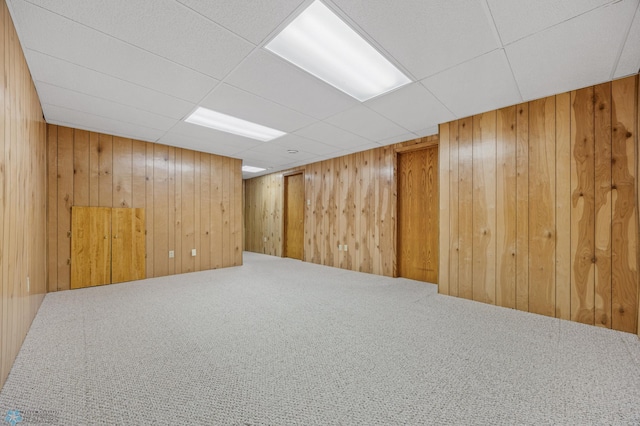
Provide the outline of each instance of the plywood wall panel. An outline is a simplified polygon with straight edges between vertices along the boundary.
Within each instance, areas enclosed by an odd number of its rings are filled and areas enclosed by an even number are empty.
[[[572,252],[571,289],[571,320],[593,325],[595,321],[594,308],[595,289],[594,272],[595,255],[594,251],[595,211],[594,199],[595,195],[594,181],[595,177],[594,146],[594,114],[593,105],[594,89],[592,87],[572,92],[572,129],[571,133],[572,149],[572,169],[571,178],[572,190],[571,227]]]
[[[58,131],[58,177],[57,184],[58,194],[57,198],[58,212],[58,246],[57,255],[58,261],[57,268],[58,290],[68,290],[70,287],[70,268],[71,248],[70,243],[71,221],[71,209],[74,203],[73,196],[73,174],[68,172],[73,170],[73,130],[68,128],[60,128]]]
[[[638,252],[637,203],[634,199],[637,192],[633,186],[638,184],[634,160],[638,154],[637,150],[638,138],[636,132],[637,127],[636,118],[637,99],[636,97],[638,80],[635,76],[612,82],[612,190],[613,194],[612,201],[612,327],[617,330],[632,332],[637,331],[638,289]]]
[[[155,216],[154,180],[155,178],[154,173],[155,169],[154,160],[154,144],[148,143],[146,145],[145,171],[146,177],[145,202],[146,222],[147,231],[146,234],[146,268],[146,272],[149,277],[154,277],[154,260],[155,256],[154,231]]]
[[[458,141],[459,181],[458,187],[459,193],[459,201],[458,205],[459,219],[459,272],[458,295],[463,298],[472,299],[473,295],[473,202],[474,195],[473,192],[473,118],[467,118],[459,121],[458,131],[459,135]]]
[[[169,274],[168,261],[168,253],[170,249],[168,233],[169,229],[169,211],[170,207],[168,192],[169,158],[168,147],[161,145],[154,145],[153,154],[153,166],[154,174],[153,178],[154,196],[153,221],[153,228],[150,228],[154,236],[153,242],[153,246],[148,249],[149,252],[153,252],[153,269],[155,277],[165,276]]]
[[[595,314],[595,325],[600,327],[611,328],[611,231],[612,218],[611,189],[612,184],[611,177],[612,170],[611,145],[611,83],[604,83],[594,87],[594,167],[595,191],[594,195],[595,221],[594,252],[595,260],[595,298],[594,302]]]
[[[0,4],[0,71],[3,88],[0,94],[0,105],[3,109],[0,117],[0,389],[4,383],[34,317],[44,297],[48,276],[52,278],[50,287],[57,291],[59,242],[56,238],[62,212],[63,228],[65,219],[70,219],[69,213],[64,211],[69,201],[58,203],[57,196],[49,200],[46,192],[47,184],[56,187],[59,180],[56,158],[58,149],[58,139],[47,139],[46,127],[36,92],[6,4],[3,0]],[[63,177],[66,195],[73,186],[73,175]],[[63,150],[68,150],[74,144],[72,139],[64,143]],[[72,157],[66,164],[72,171],[74,162]],[[53,256],[49,259],[45,258],[47,250]],[[27,292],[27,276],[31,286]],[[69,255],[70,249],[63,254]]]
[[[132,184],[133,174],[132,141],[129,139],[118,137],[113,137],[112,153],[113,163],[113,199],[111,205],[124,208],[130,208],[132,205]]]
[[[447,123],[439,127],[439,133],[440,137],[439,144],[439,180],[440,184],[439,193],[439,215],[440,219],[439,236],[439,250],[441,251],[439,261],[439,273],[438,282],[443,284],[438,286],[438,292],[441,294],[449,295],[450,277],[449,269],[450,265],[451,243],[450,238],[451,227],[450,202],[449,198],[450,194],[451,173],[450,158],[450,134],[449,130],[450,124]]]
[[[50,188],[47,192],[47,253],[47,291],[52,292],[58,290],[57,268],[58,262],[57,250],[58,246],[58,225],[57,220],[58,211],[57,198],[58,200],[57,185],[58,174],[57,165],[57,148],[58,144],[57,127],[47,132],[47,188]],[[3,205],[5,201],[6,180],[2,180]],[[4,160],[4,145],[0,145],[0,154]],[[3,161],[1,167],[3,176],[6,165]],[[3,222],[0,222],[0,229],[3,229]],[[5,246],[1,242],[0,245]],[[3,246],[0,250],[4,250]]]
[[[132,175],[132,208],[144,208],[146,204],[146,143],[141,141],[133,140],[132,143],[132,164],[133,168]]]
[[[85,131],[74,132],[73,162],[74,194],[74,205],[81,206],[88,206],[90,202],[89,198],[90,188],[90,181],[89,158],[90,153],[89,132]]]
[[[99,172],[98,179],[98,204],[102,207],[109,207],[113,205],[113,135],[100,134],[98,140],[98,168]],[[62,154],[59,159],[63,159]]]
[[[485,168],[495,161],[496,175],[496,256],[496,304],[579,322],[636,333],[638,329],[638,175],[638,75],[497,110],[496,153],[483,151],[483,115],[441,124],[441,135],[449,141],[449,166],[441,166],[441,173],[450,172],[449,203],[449,294],[456,295],[456,279],[460,287],[457,295],[464,298],[465,272],[465,251],[472,247],[474,299],[483,299],[483,295],[478,296],[483,271],[493,266],[477,232],[484,230],[486,209],[484,202],[492,184],[486,182]],[[465,228],[466,214],[473,218],[474,241],[469,244]],[[470,136],[462,124],[473,119],[474,131]],[[468,187],[469,173],[473,180],[473,192]],[[470,144],[473,148],[473,156],[466,152]],[[457,222],[459,247],[455,243]],[[456,128],[459,132],[458,138],[453,137]],[[459,263],[454,268],[456,255]]]
[[[212,188],[211,201],[212,227],[211,249],[212,265],[213,269],[221,268],[223,264],[222,247],[220,243],[222,236],[222,196],[223,174],[223,157],[213,156],[211,163]]]
[[[503,307],[516,308],[516,302],[516,225],[517,196],[516,177],[516,106],[498,109],[496,119],[496,231],[496,304]]]
[[[242,173],[241,169],[242,165],[242,160],[232,159],[231,167],[232,181],[234,188],[232,192],[232,202],[234,205],[234,215],[232,219],[232,225],[234,233],[234,240],[232,257],[233,257],[233,266],[241,266],[243,263],[243,238],[244,240],[242,221],[243,223],[243,188]]]
[[[200,192],[199,199],[201,200],[200,205],[201,216],[199,254],[201,270],[211,269],[211,221],[212,217],[211,212],[211,155],[205,154],[201,154],[200,161]],[[242,184],[241,178],[238,183]]]
[[[89,144],[90,148],[89,157],[89,171],[89,206],[95,206],[99,205],[99,180],[100,182],[99,155],[100,144],[99,141],[99,134],[91,132],[89,134]],[[55,127],[47,126],[47,133],[52,132],[57,132],[57,126]]]

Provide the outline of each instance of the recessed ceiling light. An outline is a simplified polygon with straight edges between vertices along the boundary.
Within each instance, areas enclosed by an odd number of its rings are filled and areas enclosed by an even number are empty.
[[[257,167],[249,166],[242,166],[242,172],[255,173],[267,170],[266,169]]]
[[[184,120],[184,121],[194,124],[246,137],[263,141],[268,141],[277,138],[287,133],[224,114],[202,107],[200,107]]]
[[[315,1],[264,47],[281,57],[360,101],[364,101],[409,83],[412,81],[320,1]]]
[[[286,151],[290,154],[294,154],[298,153],[298,150],[290,149],[289,149]]]

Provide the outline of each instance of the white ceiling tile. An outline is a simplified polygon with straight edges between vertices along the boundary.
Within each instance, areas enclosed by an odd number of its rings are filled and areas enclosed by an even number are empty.
[[[463,117],[491,110],[521,102],[521,98],[503,50],[499,49],[475,59],[459,65],[422,81],[425,86],[445,105],[458,117]]]
[[[638,73],[640,68],[640,4],[636,10],[633,22],[628,35],[617,66],[615,71],[614,78],[618,78]]]
[[[235,154],[236,154],[243,149],[233,145],[215,144],[209,140],[190,137],[172,132],[168,132],[158,140],[158,143],[197,151],[238,158]]]
[[[289,163],[295,161],[299,161],[314,158],[318,155],[300,150],[296,153],[287,153],[288,148],[285,146],[276,144],[274,139],[274,141],[265,142],[260,145],[254,147],[249,150],[255,154],[257,153],[264,155],[264,158],[276,162],[280,165]],[[244,153],[240,153],[242,156]]]
[[[221,84],[199,104],[207,108],[279,130],[287,132],[291,132],[317,121],[315,119],[282,106],[253,94],[226,84]]]
[[[379,145],[383,146],[409,141],[417,138],[415,134],[411,133],[408,133],[404,134],[392,137],[378,142]]]
[[[366,106],[395,122],[411,132],[440,123],[447,122],[455,118],[451,112],[427,90],[424,86],[419,83],[413,83],[388,94],[381,96],[369,101],[365,102]]]
[[[401,127],[368,108],[362,105],[358,106],[333,116],[326,120],[329,123],[343,129],[359,135],[373,141],[377,141],[387,139],[391,137],[407,133],[407,130]]]
[[[233,32],[256,44],[261,42],[303,2],[303,0],[254,0],[250,1],[216,0],[177,0]]]
[[[405,0],[400,3],[389,1],[336,0],[336,4],[372,38],[388,52],[418,80],[422,79],[454,65],[475,57],[499,47],[489,18],[480,0]]]
[[[224,78],[255,46],[244,40],[187,7],[172,0],[113,0],[96,2],[80,0],[28,0],[30,2],[82,24],[200,72],[219,79]]]
[[[198,140],[206,141],[212,145],[212,149],[217,149],[216,146],[227,146],[234,147],[233,152],[240,152],[264,143],[264,142],[236,135],[181,121],[171,129],[170,133],[189,137]]]
[[[181,119],[194,108],[195,104],[128,82],[36,52],[28,49],[26,55],[34,80],[46,83],[136,108],[148,111],[152,113],[176,119]]]
[[[315,155],[328,155],[340,151],[340,148],[309,139],[295,134],[289,134],[271,141],[272,144],[282,146],[285,150],[292,149],[308,152]]]
[[[197,102],[217,84],[217,80],[99,32],[22,0],[13,0],[12,8],[23,46],[112,76],[192,102]]]
[[[615,0],[533,0],[487,0],[502,41],[505,45],[514,41],[570,19],[605,4],[610,3]]]
[[[233,72],[225,81],[230,84],[258,95],[304,114],[320,119],[327,117],[359,103],[354,99],[307,73],[277,57],[263,50],[259,50],[254,53]]]
[[[333,146],[343,149],[364,145],[371,142],[371,141],[326,123],[322,122],[318,122],[296,132],[296,134]]]
[[[93,130],[104,133],[147,141],[155,141],[163,135],[163,131],[132,124],[69,109],[54,105],[42,104],[47,122],[52,123],[66,123],[65,125],[82,129]]]
[[[516,42],[505,48],[523,97],[527,100],[555,94],[595,84],[609,80],[618,54],[637,5],[637,0],[624,0],[603,7]],[[607,28],[607,31],[594,31],[594,28]]]
[[[439,133],[439,127],[438,125],[434,125],[424,129],[414,132],[415,133],[417,137],[424,137],[434,135]]]
[[[42,104],[53,105],[112,119],[116,120],[140,125],[151,128],[167,131],[176,124],[177,120],[161,116],[127,106],[102,99],[54,86],[41,82],[37,82],[37,90]],[[44,110],[45,116],[48,111]]]

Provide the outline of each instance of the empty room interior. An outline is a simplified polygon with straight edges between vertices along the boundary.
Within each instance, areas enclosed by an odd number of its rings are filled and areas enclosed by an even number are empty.
[[[324,0],[178,0],[94,1],[0,0],[0,424],[200,424],[205,425],[640,424],[639,149],[640,0],[404,0],[396,1]]]

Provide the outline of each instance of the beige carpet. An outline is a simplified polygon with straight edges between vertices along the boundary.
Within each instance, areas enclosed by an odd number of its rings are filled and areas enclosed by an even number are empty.
[[[636,336],[438,295],[435,285],[357,273],[245,252],[245,266],[47,295],[0,397],[0,424],[9,410],[18,410],[23,424],[85,425],[90,424],[322,425],[469,424],[640,424],[640,342]]]

